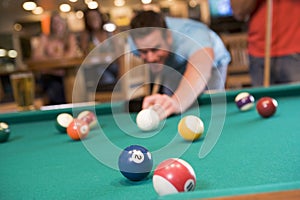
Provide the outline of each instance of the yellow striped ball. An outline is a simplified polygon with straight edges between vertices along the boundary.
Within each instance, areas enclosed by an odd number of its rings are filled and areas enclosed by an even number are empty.
[[[182,138],[188,141],[194,141],[200,138],[202,135],[204,131],[204,126],[203,122],[199,117],[192,115],[188,115],[181,119],[178,125],[178,131]]]

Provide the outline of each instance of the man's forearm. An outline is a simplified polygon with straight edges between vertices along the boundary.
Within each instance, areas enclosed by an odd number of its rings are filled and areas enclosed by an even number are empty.
[[[183,77],[177,89],[174,94],[173,99],[180,103],[181,112],[183,112],[190,107],[197,98],[204,90],[208,81],[210,78],[213,60],[213,51],[210,47],[199,51],[192,55],[190,59]]]

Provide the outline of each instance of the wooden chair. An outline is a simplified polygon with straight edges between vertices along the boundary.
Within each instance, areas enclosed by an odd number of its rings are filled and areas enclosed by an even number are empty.
[[[247,34],[245,33],[238,33],[240,34],[235,34],[225,35],[221,36],[225,45],[229,51],[231,55],[231,62],[228,67],[226,83],[226,88],[229,89],[234,89],[251,86],[251,78],[249,72],[249,62],[247,50]]]

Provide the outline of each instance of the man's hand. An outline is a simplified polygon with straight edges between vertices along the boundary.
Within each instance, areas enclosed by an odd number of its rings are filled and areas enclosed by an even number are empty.
[[[149,96],[145,97],[143,103],[142,108],[145,109],[152,107],[152,109],[153,109],[159,114],[160,120],[162,120],[173,114],[177,114],[181,113],[181,106],[177,99],[164,94],[156,94]]]

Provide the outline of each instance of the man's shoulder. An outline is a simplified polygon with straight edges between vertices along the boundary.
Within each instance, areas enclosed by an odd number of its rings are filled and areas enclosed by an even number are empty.
[[[170,17],[166,17],[166,21],[167,25],[170,29],[181,27],[195,27],[195,29],[201,28],[206,29],[208,28],[206,24],[202,23],[202,22],[187,18],[182,18]]]
[[[205,43],[210,40],[210,34],[211,36],[210,30],[206,25],[198,21],[186,18],[168,18],[166,20],[168,28],[172,31],[175,38],[178,37],[177,40],[182,40],[182,34],[187,37],[199,42],[203,43],[205,40]]]

